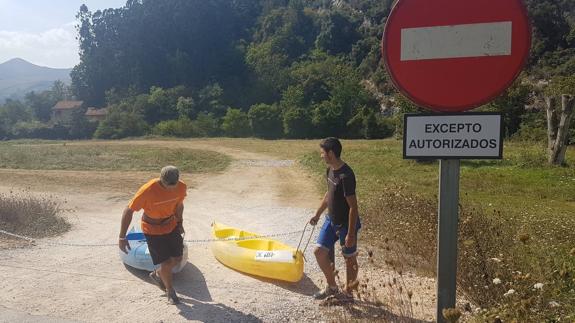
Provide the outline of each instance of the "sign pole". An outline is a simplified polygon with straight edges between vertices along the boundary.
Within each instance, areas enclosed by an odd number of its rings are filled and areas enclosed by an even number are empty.
[[[442,312],[443,309],[451,308],[455,308],[456,294],[457,260],[458,211],[459,191],[460,159],[442,159],[440,163],[439,194],[438,223],[437,283],[437,310],[436,314],[437,322],[441,323],[446,322]]]
[[[408,99],[416,105],[441,113],[433,115],[405,116],[403,159],[440,159],[437,261],[437,322],[445,322],[442,311],[447,308],[455,308],[457,268],[457,248],[460,159],[502,159],[501,116],[493,116],[463,113],[490,102],[506,90],[519,75],[528,58],[531,45],[531,28],[524,0],[472,0],[468,1],[450,0],[397,0],[387,19],[382,39],[381,51],[387,71],[395,87]]]

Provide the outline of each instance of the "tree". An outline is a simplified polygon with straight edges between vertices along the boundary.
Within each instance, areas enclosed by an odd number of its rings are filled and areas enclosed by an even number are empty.
[[[276,105],[258,104],[252,106],[248,112],[248,116],[253,133],[257,137],[268,139],[273,139],[281,137],[283,133],[282,128],[282,124],[281,109]]]
[[[105,119],[99,123],[98,127],[94,135],[95,138],[106,139],[119,139],[129,137],[141,136],[147,133],[149,128],[148,124],[146,123],[142,114],[135,110],[128,103],[121,103],[120,105],[112,106],[108,109],[108,113]]]
[[[393,135],[395,130],[394,127],[393,120],[382,116],[372,109],[363,106],[354,117],[347,122],[348,133],[348,137],[354,138],[377,139],[385,138]]]
[[[80,63],[74,67],[70,74],[72,81],[72,90],[75,95],[91,103],[97,100],[94,92],[91,86],[94,82],[93,77],[94,62],[92,60],[92,54],[95,43],[92,24],[91,13],[86,5],[82,5],[77,13],[76,18],[78,21],[77,29],[80,46]]]
[[[31,121],[31,114],[27,107],[19,101],[9,100],[0,108],[0,121],[1,119],[7,128],[8,128],[20,121]]]
[[[231,106],[246,112],[253,106],[261,103],[279,107],[284,135],[293,138],[308,138],[330,134],[352,138],[379,137],[394,127],[401,134],[403,123],[400,114],[396,119],[396,128],[379,114],[379,100],[396,95],[381,58],[381,34],[395,0],[355,0],[351,1],[309,0],[181,0],[153,1],[129,0],[124,7],[91,12],[86,5],[81,7],[77,15],[80,62],[71,72],[73,93],[88,106],[130,104],[134,106],[130,113],[140,114],[151,127],[163,121],[187,118],[196,126],[201,125],[207,130],[198,131],[198,135],[221,134],[221,120]],[[526,0],[533,28],[532,54],[525,78],[551,79],[557,75],[568,76],[575,74],[575,6],[572,0]],[[508,136],[514,135],[528,117],[524,102],[529,100],[529,86],[519,81],[503,96],[495,100],[486,109],[503,112],[505,131]],[[279,131],[267,123],[277,123],[277,109],[258,109],[247,117],[258,137],[278,136]],[[43,93],[37,93],[26,100],[33,118],[48,121],[51,107]],[[65,93],[55,88],[50,92]],[[185,91],[174,90],[181,86]]]
[[[507,138],[513,136],[519,129],[524,116],[527,113],[526,106],[531,103],[533,89],[532,85],[519,78],[505,93],[504,93],[491,102],[486,106],[485,110],[490,111],[500,112],[503,118],[504,134]]]
[[[194,129],[195,129],[199,137],[209,137],[218,136],[220,127],[217,119],[211,114],[203,112],[200,112],[197,117],[193,122]]]
[[[82,108],[75,111],[72,115],[72,119],[69,126],[68,139],[91,139],[95,132],[97,128],[98,124],[94,122],[90,122],[85,115],[86,109]]]
[[[249,120],[247,114],[243,112],[239,109],[228,108],[225,116],[223,117],[222,128],[227,136],[234,137],[246,137],[251,134],[251,130]]]
[[[151,133],[162,136],[177,137],[192,137],[196,135],[193,123],[189,118],[185,117],[181,117],[176,120],[169,120],[163,121],[155,125],[153,129]]]
[[[330,54],[334,54],[347,53],[351,52],[352,46],[361,38],[358,29],[360,23],[349,16],[340,11],[336,11],[331,13],[330,13],[323,23],[319,34],[316,40],[316,46],[321,49]]]
[[[310,117],[314,129],[313,133],[309,132],[298,135],[293,133],[289,136],[302,137],[317,136],[321,137],[332,136],[345,137],[348,132],[346,128],[347,123],[363,106],[376,110],[379,105],[372,95],[367,91],[361,83],[361,76],[346,62],[320,51],[314,51],[309,59],[292,65],[292,77],[298,84],[290,87],[284,94],[284,105],[295,107],[285,111],[289,111],[289,117],[298,122],[303,122],[300,127],[295,122],[292,126],[299,127],[302,132],[308,127],[304,120]],[[286,134],[295,130],[286,128]],[[292,127],[291,123],[283,123],[287,127]],[[284,121],[286,116],[284,111]]]
[[[398,112],[394,115],[395,133],[395,137],[399,139],[403,138],[404,130],[403,126],[404,118],[404,114],[409,113],[418,113],[425,112],[426,110],[417,106],[406,98],[401,94],[396,94],[394,103],[398,106]]]
[[[310,113],[306,110],[302,108],[294,107],[289,107],[284,111],[283,116],[283,122],[284,132],[287,137],[297,139],[308,138],[312,138],[312,130],[313,128]]]
[[[186,95],[186,87],[180,86],[168,89],[153,86],[150,90],[150,93],[148,99],[148,104],[144,112],[146,121],[150,124],[155,124],[161,121],[175,119],[179,116],[177,106],[179,98]]]
[[[58,101],[55,97],[51,91],[44,91],[40,93],[33,92],[29,92],[25,97],[25,104],[30,107],[31,112],[33,117],[37,120],[43,122],[47,122],[51,119],[52,108]]]
[[[47,122],[51,120],[52,107],[59,101],[69,99],[71,95],[69,87],[61,81],[57,79],[53,84],[50,90],[43,91],[39,93],[33,91],[26,94],[24,102],[29,109],[33,118],[42,122]]]
[[[546,104],[548,136],[548,163],[555,165],[561,165],[565,163],[565,155],[569,141],[569,129],[574,112],[575,100],[575,75],[568,77],[558,77],[552,80],[550,85],[546,92],[546,96],[545,100]],[[558,102],[560,100],[560,107]]]
[[[547,52],[555,50],[558,48],[565,48],[567,44],[566,36],[569,36],[570,28],[565,16],[560,0],[549,0],[545,1],[537,0],[527,0],[528,11],[534,28],[534,37],[532,49],[532,55],[535,59],[539,59]]]
[[[312,137],[312,128],[311,117],[308,109],[308,105],[305,101],[304,89],[300,84],[295,86],[291,86],[285,91],[284,91],[280,105],[283,111],[283,126],[284,134],[289,138],[308,138]]]
[[[228,107],[223,104],[222,100],[223,92],[223,88],[217,83],[213,83],[206,86],[199,91],[197,100],[196,111],[207,113],[210,113],[218,117],[223,116],[227,111]]]
[[[194,101],[192,97],[179,97],[176,106],[176,108],[180,117],[194,118],[196,114]]]
[[[121,8],[92,12],[83,4],[77,15],[78,25],[78,37],[80,44],[80,62],[72,71],[72,81],[75,94],[86,101],[88,105],[100,105],[104,103],[105,91],[115,87],[118,91],[123,91],[133,85],[140,93],[147,91],[150,87],[172,88],[178,85],[199,89],[207,84],[224,80],[231,74],[241,76],[246,71],[242,52],[237,45],[241,39],[249,39],[251,29],[256,22],[261,9],[258,2],[244,0],[172,0],[168,1],[129,1]]]
[[[53,84],[51,88],[51,94],[54,100],[58,101],[70,99],[70,90],[68,86],[60,80],[56,80]]]
[[[347,120],[344,116],[344,108],[340,105],[333,102],[333,100],[325,100],[313,106],[312,115],[312,123],[314,127],[314,136],[325,137],[341,137],[345,133]]]
[[[314,41],[317,36],[318,30],[314,22],[314,16],[308,12],[304,11],[302,4],[290,3],[289,6],[272,10],[261,18],[261,22],[254,34],[254,42],[247,47],[246,61],[259,78],[267,84],[272,95],[277,95],[286,89],[291,82],[289,67],[313,47]]]
[[[270,41],[260,44],[252,44],[248,49],[246,57],[246,61],[251,67],[262,81],[270,87],[268,91],[273,92],[272,95],[279,93],[290,83],[289,76],[289,72],[287,68],[289,64],[288,56],[282,50],[274,48],[274,43]]]

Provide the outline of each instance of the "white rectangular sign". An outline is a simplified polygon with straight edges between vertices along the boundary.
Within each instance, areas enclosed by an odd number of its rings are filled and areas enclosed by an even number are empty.
[[[404,132],[403,153],[404,159],[423,159],[427,158],[440,159],[502,159],[502,125],[501,114],[493,113],[459,113],[457,114],[406,114],[404,118]]]
[[[456,25],[413,28],[406,28],[401,30],[401,61],[433,59],[460,58],[467,57],[496,56],[511,55],[512,31],[512,21],[504,21],[500,22]]]

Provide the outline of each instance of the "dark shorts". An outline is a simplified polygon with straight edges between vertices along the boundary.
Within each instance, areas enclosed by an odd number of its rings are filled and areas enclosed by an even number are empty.
[[[162,235],[145,235],[147,241],[148,249],[150,253],[154,265],[160,264],[165,261],[172,257],[181,257],[183,254],[183,239],[180,233],[178,228],[168,234]]]
[[[348,225],[340,225],[334,224],[331,220],[329,214],[325,219],[324,223],[320,231],[317,242],[318,246],[326,249],[332,252],[335,247],[335,243],[339,240],[340,245],[342,249],[342,253],[344,257],[350,257],[356,255],[357,251],[357,233],[361,227],[359,217],[356,223],[356,244],[348,249],[345,245],[345,240],[348,230]]]

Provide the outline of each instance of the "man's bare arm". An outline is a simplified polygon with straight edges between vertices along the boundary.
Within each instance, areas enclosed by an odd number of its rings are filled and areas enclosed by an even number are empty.
[[[131,250],[128,241],[125,239],[127,231],[132,219],[134,211],[129,208],[125,208],[123,212],[121,223],[121,227],[119,237],[119,247],[123,252],[127,253],[127,250]]]
[[[324,198],[323,198],[321,203],[315,214],[310,220],[310,224],[314,225],[317,224],[318,221],[322,213],[326,210],[327,206],[327,196],[328,192],[327,191],[324,195]]]
[[[177,223],[177,228],[178,228],[180,233],[184,235],[185,231],[183,227],[183,213],[184,207],[183,202],[180,202],[176,207],[175,216]]]
[[[356,230],[355,230],[357,222],[358,216],[358,207],[357,198],[355,194],[347,197],[346,196],[346,200],[349,206],[349,212],[348,233],[346,239],[346,246],[349,247],[353,246],[355,244],[356,234]],[[348,239],[350,240],[348,244]]]
[[[129,208],[125,208],[123,212],[121,223],[121,228],[119,237],[123,239],[126,235],[127,231],[132,219],[134,211]]]
[[[180,202],[176,207],[175,215],[177,223],[178,222],[182,222],[183,220],[183,214],[184,206],[183,202]]]

